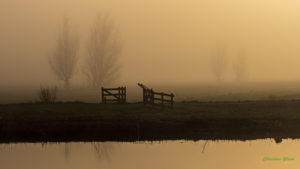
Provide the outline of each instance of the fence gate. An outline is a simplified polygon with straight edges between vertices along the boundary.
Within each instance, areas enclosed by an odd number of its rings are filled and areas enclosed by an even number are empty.
[[[126,87],[119,87],[117,88],[102,88],[102,103],[126,103]]]
[[[174,103],[174,93],[168,94],[161,92],[156,92],[152,89],[151,89],[140,83],[137,84],[143,89],[143,103],[146,104],[159,104],[163,106],[167,103],[169,103],[172,107]]]

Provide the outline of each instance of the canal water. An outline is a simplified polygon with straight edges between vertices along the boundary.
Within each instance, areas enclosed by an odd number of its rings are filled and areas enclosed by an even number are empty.
[[[186,141],[136,142],[103,142],[81,143],[76,142],[66,143],[28,143],[0,144],[0,168],[3,169],[203,169],[269,169],[300,168],[300,142],[296,140],[287,139],[278,144],[272,139],[267,139],[263,140],[243,141]]]

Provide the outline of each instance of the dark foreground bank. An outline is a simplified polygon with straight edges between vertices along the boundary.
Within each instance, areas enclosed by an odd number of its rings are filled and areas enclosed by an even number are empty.
[[[167,107],[163,108],[140,104],[110,105],[97,104],[77,103],[37,104],[18,104],[0,105],[0,142],[27,142],[70,141],[126,141],[149,140],[165,140],[184,139],[189,140],[212,139],[223,139],[246,140],[268,138],[274,138],[278,143],[284,138],[300,138],[300,101],[257,101],[255,102],[239,102],[183,103],[176,103],[173,109]]]

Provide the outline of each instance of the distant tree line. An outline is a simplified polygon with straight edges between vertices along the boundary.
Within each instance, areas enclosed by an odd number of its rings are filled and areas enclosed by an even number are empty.
[[[91,29],[89,37],[86,43],[86,49],[84,55],[84,59],[85,63],[82,71],[86,78],[89,84],[94,87],[100,87],[107,83],[113,82],[115,80],[119,77],[120,70],[120,66],[118,63],[118,59],[121,53],[122,46],[120,41],[119,34],[118,30],[113,23],[109,15],[99,15],[95,20],[93,25]],[[66,88],[69,88],[70,81],[78,71],[76,71],[78,59],[79,43],[79,37],[77,32],[73,28],[70,23],[70,20],[66,17],[64,17],[60,30],[58,34],[55,48],[49,59],[49,64],[54,74],[59,81],[63,81]]]

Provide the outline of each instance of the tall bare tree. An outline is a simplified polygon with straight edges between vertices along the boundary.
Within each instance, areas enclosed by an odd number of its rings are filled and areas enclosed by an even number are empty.
[[[49,64],[58,80],[60,80],[64,82],[66,87],[68,88],[69,86],[70,79],[72,78],[74,74],[77,61],[77,54],[79,46],[78,35],[76,32],[72,31],[68,18],[64,17],[63,22],[58,35],[55,49],[49,60]]]
[[[245,80],[246,74],[246,61],[245,50],[241,48],[240,48],[237,53],[237,57],[234,65],[234,70],[236,78],[237,81],[240,82],[244,80]]]
[[[218,80],[216,81],[221,81],[224,75],[226,67],[226,48],[225,46],[221,44],[217,44],[215,49],[212,52],[212,72],[215,77]]]
[[[87,49],[86,62],[86,66],[83,71],[91,85],[95,87],[99,87],[111,82],[115,81],[119,76],[120,70],[120,66],[118,62],[118,59],[121,53],[122,46],[120,41],[118,29],[115,26],[108,15],[98,15],[92,28],[88,42]]]

